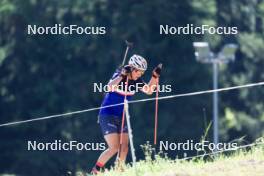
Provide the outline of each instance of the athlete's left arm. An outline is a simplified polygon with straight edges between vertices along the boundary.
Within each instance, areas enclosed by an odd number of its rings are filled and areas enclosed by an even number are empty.
[[[154,91],[155,91],[157,86],[156,87],[157,83],[157,79],[159,79],[152,76],[148,84],[145,84],[141,90],[143,92],[148,95],[152,95]]]
[[[156,90],[157,86],[157,83],[160,76],[162,65],[163,64],[160,64],[153,70],[152,75],[152,76],[148,84],[145,84],[141,90],[143,92],[147,94],[148,95],[152,95],[152,93]]]

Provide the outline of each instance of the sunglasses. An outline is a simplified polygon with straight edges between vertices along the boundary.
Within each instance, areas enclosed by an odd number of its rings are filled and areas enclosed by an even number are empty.
[[[138,72],[139,72],[142,74],[140,75],[144,75],[145,71],[134,68],[133,71]]]

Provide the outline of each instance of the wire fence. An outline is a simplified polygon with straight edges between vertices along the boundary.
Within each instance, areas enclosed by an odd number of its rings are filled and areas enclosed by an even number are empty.
[[[23,124],[36,121],[46,120],[54,118],[63,117],[74,115],[87,112],[93,111],[116,106],[124,105],[124,103],[120,103],[118,104],[114,104],[112,105],[95,107],[87,109],[76,111],[69,112],[60,114],[52,115],[41,117],[25,120],[16,121],[4,123],[0,124],[0,127],[16,125]],[[173,99],[174,98],[192,96],[206,94],[212,93],[215,92],[220,92],[239,89],[245,88],[249,88],[259,86],[263,86],[264,84],[264,82],[256,82],[258,83],[254,83],[237,86],[230,87],[217,89],[201,91],[187,93],[170,95],[168,96],[164,96],[158,97],[158,101],[159,100]],[[130,104],[137,103],[141,102],[154,101],[157,99],[155,96],[154,98],[150,98],[134,100],[127,102]]]

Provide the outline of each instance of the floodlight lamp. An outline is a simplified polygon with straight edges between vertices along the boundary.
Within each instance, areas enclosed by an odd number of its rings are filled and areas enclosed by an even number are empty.
[[[193,44],[195,51],[195,56],[197,61],[205,63],[210,63],[213,58],[213,56],[214,56],[209,47],[209,44],[206,42],[193,42]]]
[[[218,54],[218,59],[227,61],[231,60],[234,61],[235,59],[235,54],[238,48],[239,47],[235,44],[225,44],[221,51]]]

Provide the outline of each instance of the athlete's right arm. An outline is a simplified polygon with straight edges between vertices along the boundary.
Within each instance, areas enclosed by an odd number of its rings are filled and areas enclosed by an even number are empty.
[[[123,78],[121,75],[119,75],[115,78],[110,80],[107,87],[108,91],[114,91],[117,87],[117,86],[121,81]]]
[[[126,78],[131,71],[131,70],[130,66],[126,65],[128,66],[124,66],[121,71],[117,71],[113,76],[111,80],[109,82],[107,87],[108,91],[113,91],[117,89],[118,85],[122,80],[122,79]]]

